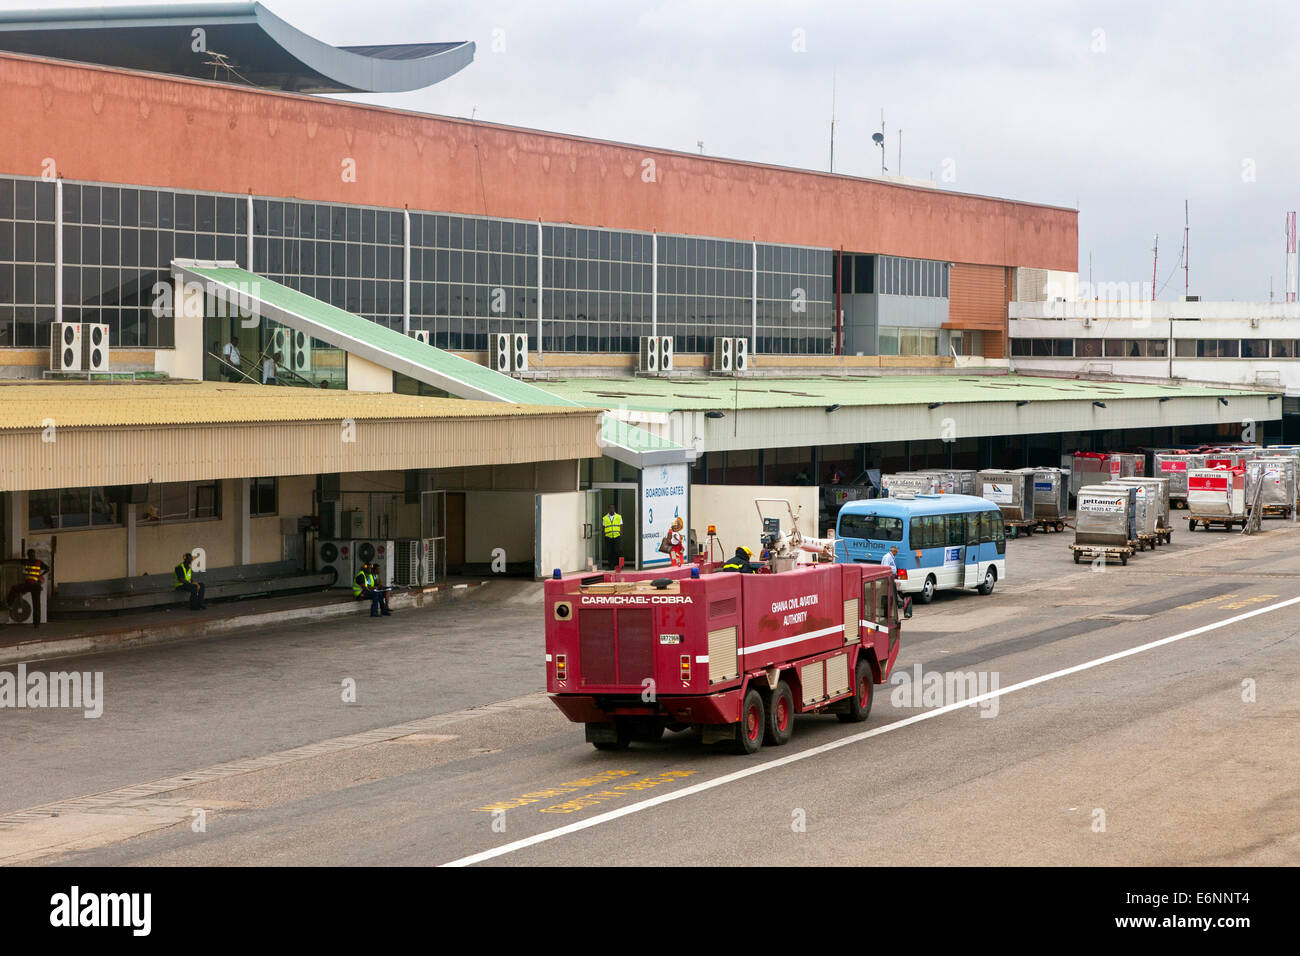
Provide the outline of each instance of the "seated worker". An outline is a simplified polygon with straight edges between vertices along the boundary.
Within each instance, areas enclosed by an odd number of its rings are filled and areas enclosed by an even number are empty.
[[[734,557],[722,566],[721,571],[728,571],[742,573],[755,573],[759,567],[750,560],[753,554],[750,548],[741,546],[736,549]]]
[[[174,589],[189,592],[189,609],[194,610],[199,610],[207,608],[203,601],[206,586],[202,583],[193,581],[191,565],[193,558],[192,553],[186,553],[183,557],[182,562],[174,567]]]
[[[354,600],[371,600],[370,617],[391,616],[387,601],[388,588],[377,588],[375,573],[377,565],[373,563],[364,564],[354,577],[353,588]]]

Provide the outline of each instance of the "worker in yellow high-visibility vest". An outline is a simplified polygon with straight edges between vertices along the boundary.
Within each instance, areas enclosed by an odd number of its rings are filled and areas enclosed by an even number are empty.
[[[616,569],[621,543],[622,516],[618,514],[615,505],[611,504],[602,519],[604,562],[608,570]]]

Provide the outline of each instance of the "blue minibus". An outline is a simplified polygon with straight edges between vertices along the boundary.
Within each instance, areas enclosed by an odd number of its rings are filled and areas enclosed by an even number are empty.
[[[998,580],[1005,580],[1005,536],[1002,512],[998,505],[982,497],[952,494],[902,494],[886,498],[847,502],[842,506],[837,519],[835,550],[837,563],[879,563],[891,546],[897,545],[898,590],[915,595],[918,602],[929,603],[938,588],[975,588],[982,594],[990,594]]]

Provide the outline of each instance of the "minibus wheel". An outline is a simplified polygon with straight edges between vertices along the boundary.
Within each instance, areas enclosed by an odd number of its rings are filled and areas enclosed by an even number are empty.
[[[936,578],[932,575],[928,575],[922,589],[917,595],[917,600],[923,604],[929,604],[933,599],[937,585]]]
[[[984,582],[976,588],[981,595],[988,595],[993,592],[997,578],[995,568],[989,567],[986,572]]]

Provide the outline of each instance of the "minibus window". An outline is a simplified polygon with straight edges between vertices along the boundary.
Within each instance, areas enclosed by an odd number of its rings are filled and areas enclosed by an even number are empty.
[[[966,545],[966,516],[961,514],[946,515],[947,535],[947,544],[950,547]]]
[[[988,514],[995,518],[993,539],[995,543],[997,554],[1005,554],[1005,528],[1000,513],[990,512]]]
[[[855,538],[888,541],[902,541],[902,519],[895,517],[871,514],[842,513],[839,522],[839,538]]]
[[[965,515],[966,527],[966,539],[963,543],[967,545],[978,545],[980,534],[980,512],[973,512]]]
[[[985,511],[980,513],[980,534],[979,541],[981,545],[994,542],[994,513],[990,511]]]

